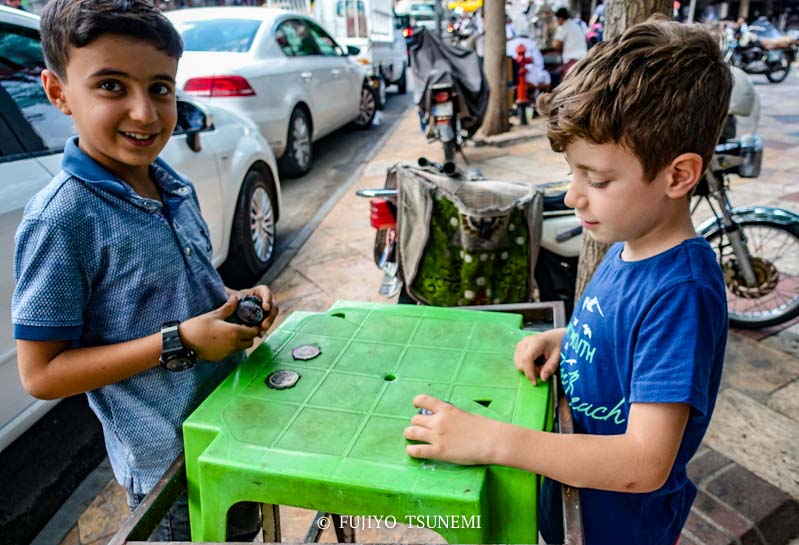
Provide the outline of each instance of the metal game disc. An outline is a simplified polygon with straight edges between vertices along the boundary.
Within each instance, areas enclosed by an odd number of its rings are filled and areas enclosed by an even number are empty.
[[[280,390],[293,387],[301,377],[300,374],[292,370],[277,370],[268,375],[265,381],[266,385],[270,388]]]
[[[321,349],[318,345],[312,344],[307,344],[303,345],[300,345],[292,349],[292,355],[293,359],[298,360],[306,361],[315,358],[321,354]]]

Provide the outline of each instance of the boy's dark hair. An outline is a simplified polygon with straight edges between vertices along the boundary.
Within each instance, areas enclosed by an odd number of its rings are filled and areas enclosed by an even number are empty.
[[[642,164],[645,177],[650,180],[681,153],[695,153],[701,156],[706,168],[711,158],[726,116],[732,87],[732,76],[718,45],[707,31],[695,25],[687,25],[658,18],[653,18],[630,28],[617,38],[597,45],[571,71],[551,95],[542,95],[539,106],[542,115],[548,115],[548,135],[552,149],[560,153],[577,137],[597,144],[614,143],[630,149]]]
[[[171,57],[177,59],[181,57],[183,50],[183,44],[179,34],[172,25],[152,3],[144,0],[49,0],[42,13],[40,28],[43,51],[47,67],[58,75],[61,79],[66,80],[66,68],[69,58],[70,48],[78,48],[86,46],[103,35],[112,34],[138,39],[148,42]]]
[[[556,12],[556,18],[569,19],[570,15],[569,10],[564,7],[560,7]]]

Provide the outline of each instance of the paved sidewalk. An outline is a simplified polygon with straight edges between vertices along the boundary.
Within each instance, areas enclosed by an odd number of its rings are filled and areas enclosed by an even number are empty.
[[[723,381],[714,418],[700,452],[688,469],[701,490],[680,543],[687,545],[749,543],[774,545],[788,543],[799,544],[799,367],[799,323],[787,327],[755,332],[731,331]],[[374,265],[372,254],[374,232],[369,225],[369,202],[354,195],[355,189],[382,186],[387,168],[399,161],[414,162],[420,156],[441,161],[441,145],[428,145],[420,132],[415,111],[411,109],[373,160],[368,164],[353,188],[338,202],[271,287],[277,293],[283,319],[295,310],[325,311],[336,299],[392,302],[376,293],[383,274]],[[754,180],[735,180],[730,196],[735,206],[754,204],[782,206],[799,212],[799,116],[799,104],[787,96],[799,89],[795,73],[785,87],[757,85],[766,108],[761,126],[766,148],[762,176]],[[478,166],[486,177],[534,184],[569,178],[564,159],[550,150],[540,119],[524,131],[528,139],[501,147],[493,146],[469,147],[465,152],[472,166]],[[378,532],[381,541],[399,541],[408,536],[393,531]],[[522,129],[517,127],[508,139],[512,142]]]

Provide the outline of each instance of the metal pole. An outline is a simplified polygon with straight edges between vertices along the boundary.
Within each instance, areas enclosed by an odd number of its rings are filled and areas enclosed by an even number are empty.
[[[739,17],[743,17],[748,20],[749,12],[749,0],[741,0],[739,8]]]
[[[436,32],[439,37],[443,36],[442,35],[442,11],[441,0],[436,0],[435,5],[435,10]]]
[[[687,18],[687,22],[690,23],[694,21],[696,5],[696,0],[690,0],[688,17]]]

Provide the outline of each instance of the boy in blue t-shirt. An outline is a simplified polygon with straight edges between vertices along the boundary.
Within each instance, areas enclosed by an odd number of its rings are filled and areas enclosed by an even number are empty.
[[[525,469],[547,477],[542,491],[540,529],[548,543],[563,542],[557,482],[579,487],[586,544],[673,545],[678,539],[697,491],[686,475],[686,465],[696,451],[709,424],[718,391],[727,334],[726,293],[721,271],[712,248],[694,232],[689,209],[690,197],[712,155],[728,106],[733,79],[717,45],[705,30],[662,20],[651,20],[628,29],[622,36],[596,46],[542,105],[549,113],[548,134],[553,150],[564,153],[573,173],[566,199],[593,239],[613,244],[576,306],[568,327],[525,338],[516,348],[515,364],[533,383],[550,378],[557,370],[572,411],[575,435],[563,435],[529,430],[468,413],[432,397],[418,395],[413,404],[434,414],[414,416],[404,436],[422,443],[407,445],[409,455],[472,464],[499,464]],[[540,356],[546,359],[542,368],[533,364]]]
[[[181,423],[243,358],[245,349],[272,324],[278,309],[266,285],[238,292],[227,289],[212,264],[210,240],[193,185],[157,157],[172,135],[177,119],[175,77],[183,46],[179,34],[159,11],[145,0],[50,0],[41,19],[42,44],[48,69],[41,76],[49,101],[74,120],[78,135],[65,146],[61,172],[27,204],[16,238],[15,275],[17,282],[11,307],[22,383],[31,396],[52,400],[84,392],[102,424],[107,450],[116,478],[127,491],[131,509],[139,503],[182,450]],[[231,540],[252,539],[259,528],[257,504],[239,504],[228,517]],[[266,317],[259,326],[248,327],[225,321],[236,309],[237,299],[247,293],[261,297]],[[162,523],[155,538],[179,541],[189,540],[186,501],[183,496]]]

